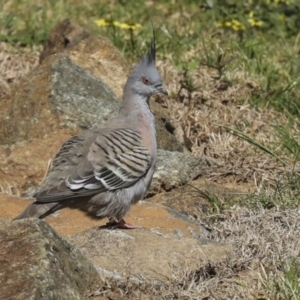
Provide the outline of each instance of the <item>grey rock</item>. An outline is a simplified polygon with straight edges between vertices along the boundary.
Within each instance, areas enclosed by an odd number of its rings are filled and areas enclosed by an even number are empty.
[[[204,171],[207,166],[204,161],[191,155],[187,153],[183,153],[174,151],[170,151],[159,149],[157,158],[156,169],[153,178],[149,194],[152,195],[156,194],[162,191],[169,191],[176,187],[186,184],[190,180],[197,174],[199,177]]]
[[[84,295],[100,280],[97,272],[91,263],[83,256],[79,250],[57,235],[45,221],[37,219],[25,219],[25,220],[9,222],[0,225],[0,265],[1,299],[51,300],[62,299],[83,299]]]
[[[61,114],[61,117],[67,126],[76,128],[77,126],[83,129],[87,129],[96,124],[102,124],[114,116],[118,111],[120,102],[112,91],[107,85],[87,71],[74,64],[68,57],[62,57],[62,58],[54,62],[51,69],[51,82],[52,86],[50,94],[50,101],[54,110]]]

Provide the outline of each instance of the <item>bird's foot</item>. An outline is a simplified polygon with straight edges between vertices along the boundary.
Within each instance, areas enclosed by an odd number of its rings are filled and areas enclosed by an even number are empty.
[[[119,228],[122,229],[132,229],[143,228],[142,226],[134,225],[128,223],[123,219],[119,220],[121,221],[110,220],[105,226],[107,228],[115,229]]]

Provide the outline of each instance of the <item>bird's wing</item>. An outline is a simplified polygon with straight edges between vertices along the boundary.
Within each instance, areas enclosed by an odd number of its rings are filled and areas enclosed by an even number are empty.
[[[143,144],[141,135],[138,132],[131,129],[116,129],[98,135],[90,147],[88,154],[68,176],[58,185],[52,188],[42,191],[35,196],[38,202],[54,202],[67,199],[94,195],[106,191],[112,191],[130,186],[144,176],[148,171],[151,164],[151,156],[147,148]]]

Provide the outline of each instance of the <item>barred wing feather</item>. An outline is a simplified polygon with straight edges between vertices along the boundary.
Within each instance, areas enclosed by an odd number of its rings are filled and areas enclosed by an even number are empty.
[[[97,136],[90,148],[88,155],[60,185],[54,188],[42,192],[37,195],[37,201],[42,202],[50,202],[85,196],[92,195],[107,191],[111,191],[127,187],[135,183],[148,172],[151,162],[151,157],[147,148],[142,146],[142,139],[140,134],[136,131],[129,129],[116,129]]]

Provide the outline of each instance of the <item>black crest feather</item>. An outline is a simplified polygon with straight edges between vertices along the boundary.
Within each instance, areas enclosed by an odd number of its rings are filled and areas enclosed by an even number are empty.
[[[155,31],[152,22],[152,27],[153,35],[150,46],[149,50],[147,54],[144,58],[144,60],[147,64],[148,65],[155,65],[156,57],[156,46]]]

